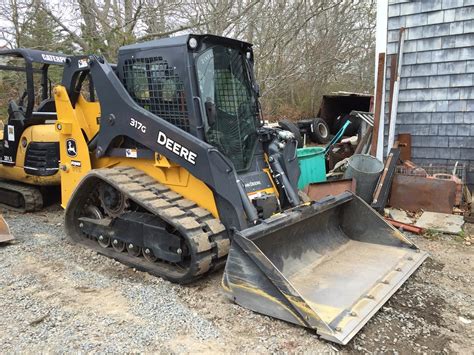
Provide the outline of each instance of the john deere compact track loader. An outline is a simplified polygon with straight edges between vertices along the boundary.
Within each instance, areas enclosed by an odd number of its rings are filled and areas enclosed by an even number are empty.
[[[426,256],[399,232],[386,223],[362,200],[348,192],[319,202],[303,203],[297,191],[299,171],[296,155],[296,141],[290,132],[262,127],[258,99],[258,87],[254,79],[252,46],[245,42],[209,35],[187,35],[121,47],[116,74],[105,59],[96,56],[71,58],[66,64],[62,84],[54,89],[58,119],[56,127],[60,137],[62,203],[65,208],[65,228],[75,242],[134,267],[179,283],[190,283],[225,265],[223,287],[231,299],[244,307],[316,330],[324,338],[345,344],[420,265]],[[82,81],[88,74],[93,78],[99,102],[88,102],[80,93]]]
[[[59,162],[59,150],[58,135],[55,131],[54,123],[56,119],[55,103],[52,95],[53,85],[61,79],[66,56],[62,54],[30,49],[20,48],[0,51],[0,99],[5,120],[0,131],[0,205],[23,212],[29,212],[39,210],[43,207],[43,195],[41,191],[48,189],[46,195],[54,194],[51,187],[60,185]]]

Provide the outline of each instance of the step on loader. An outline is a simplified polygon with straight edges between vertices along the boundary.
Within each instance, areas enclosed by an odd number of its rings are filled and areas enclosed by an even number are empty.
[[[259,103],[259,88],[254,79],[252,46],[248,43],[211,35],[185,35],[125,46],[119,49],[116,71],[100,56],[70,57],[65,66],[62,84],[54,89],[58,118],[56,125],[60,143],[62,204],[65,209],[65,229],[73,241],[133,267],[181,284],[193,282],[225,265],[222,286],[233,301],[254,311],[316,330],[323,338],[345,345],[417,268],[428,255],[389,225],[361,199],[348,192],[319,202],[303,202],[297,189],[299,170],[296,154],[297,142],[289,131],[263,126]],[[89,102],[80,94],[84,79],[92,77],[99,102]]]

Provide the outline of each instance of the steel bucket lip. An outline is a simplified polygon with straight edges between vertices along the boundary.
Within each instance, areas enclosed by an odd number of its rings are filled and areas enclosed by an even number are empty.
[[[324,332],[316,328],[317,333],[324,339],[345,345],[358,333],[379,310],[399,289],[430,255],[426,252],[421,252],[419,257],[413,264],[409,271],[405,273],[403,277],[395,284],[390,289],[380,300],[378,300],[375,306],[371,308],[369,312],[359,321],[353,327],[346,327],[343,331],[330,333]]]
[[[0,234],[0,243],[5,243],[15,240],[15,238],[10,234]]]

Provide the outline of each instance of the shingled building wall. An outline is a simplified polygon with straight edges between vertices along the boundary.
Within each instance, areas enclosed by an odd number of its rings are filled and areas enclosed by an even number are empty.
[[[415,162],[421,164],[444,164],[451,165],[458,161],[467,165],[469,184],[474,184],[474,0],[389,0],[388,25],[386,103],[388,101],[390,76],[390,55],[397,53],[400,28],[406,27],[403,62],[401,76],[396,133],[410,133],[412,137],[412,157]],[[388,133],[388,103],[385,110],[385,133]]]

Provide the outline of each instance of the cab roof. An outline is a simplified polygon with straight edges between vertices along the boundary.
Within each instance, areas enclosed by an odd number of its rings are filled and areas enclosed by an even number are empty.
[[[120,47],[120,51],[135,51],[151,49],[157,48],[182,46],[187,45],[189,39],[192,37],[196,38],[199,41],[208,40],[212,42],[226,44],[232,46],[247,48],[251,48],[252,44],[242,41],[230,38],[208,34],[187,34],[178,36],[159,39],[138,43],[133,44]]]
[[[24,48],[17,48],[15,49],[6,49],[0,50],[0,56],[21,57],[27,61],[33,63],[38,63],[58,65],[64,65],[68,56],[62,53],[58,53],[46,51]]]

